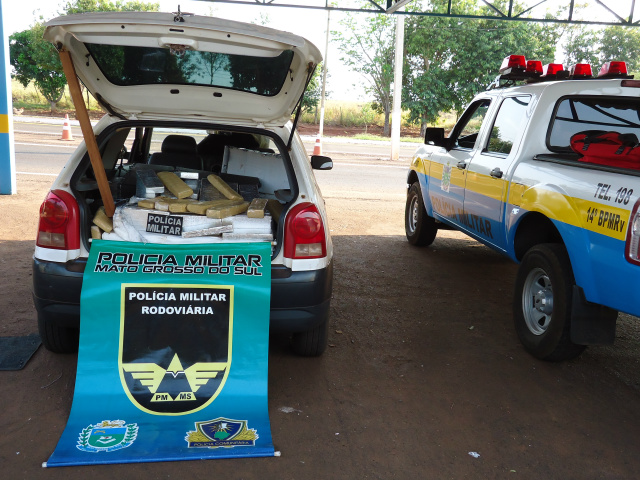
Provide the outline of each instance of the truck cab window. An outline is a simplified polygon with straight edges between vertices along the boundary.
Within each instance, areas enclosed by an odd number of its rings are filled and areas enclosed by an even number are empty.
[[[630,97],[622,98],[576,96],[572,97],[565,97],[557,102],[547,135],[547,147],[554,152],[571,152],[570,143],[571,137],[577,133],[596,130],[607,131],[614,131],[620,133],[633,133],[640,138],[640,101],[636,98]]]
[[[474,146],[490,104],[490,100],[486,99],[475,102],[469,106],[456,126],[451,136],[454,140],[455,144],[454,148],[472,149]]]
[[[527,112],[530,101],[530,96],[518,96],[505,98],[496,117],[485,151],[491,153],[495,153],[508,155],[511,151],[514,145],[521,136],[527,122],[528,117]]]

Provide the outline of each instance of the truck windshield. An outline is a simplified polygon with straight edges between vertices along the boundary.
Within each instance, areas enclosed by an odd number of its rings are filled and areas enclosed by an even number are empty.
[[[632,133],[640,138],[640,100],[636,98],[570,97],[559,100],[551,121],[547,136],[547,146],[551,151],[560,152],[571,152],[570,143],[571,137],[577,133],[596,130],[605,131],[614,131],[620,133]]]

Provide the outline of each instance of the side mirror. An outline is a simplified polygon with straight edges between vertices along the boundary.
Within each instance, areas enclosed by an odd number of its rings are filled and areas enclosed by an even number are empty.
[[[316,155],[311,156],[311,163],[312,169],[319,170],[330,170],[333,168],[333,164],[332,159],[326,156]]]
[[[450,143],[449,139],[444,137],[444,128],[428,127],[426,128],[424,144],[431,145],[447,148],[445,149],[450,150]]]

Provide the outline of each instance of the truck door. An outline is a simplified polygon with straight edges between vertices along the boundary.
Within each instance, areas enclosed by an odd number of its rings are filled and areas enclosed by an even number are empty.
[[[506,251],[506,230],[503,226],[508,182],[506,178],[509,165],[513,163],[525,128],[529,119],[531,98],[528,94],[504,98],[497,114],[488,139],[483,147],[473,158],[467,168],[464,204],[464,222],[469,231],[501,250]]]
[[[428,192],[435,217],[460,227],[464,228],[464,218],[463,211],[465,180],[466,170],[477,147],[478,136],[490,104],[490,99],[483,99],[472,103],[467,109],[454,128],[449,137],[452,149],[447,151],[444,147],[434,154],[431,161]]]

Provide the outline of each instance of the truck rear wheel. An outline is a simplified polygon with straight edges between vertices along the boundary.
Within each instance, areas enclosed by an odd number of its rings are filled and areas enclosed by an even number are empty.
[[[571,342],[571,332],[572,292],[575,282],[569,258],[564,246],[560,244],[541,244],[533,247],[525,254],[517,274],[513,310],[516,331],[521,342],[527,351],[537,358],[549,361],[560,361],[577,357],[586,347]]]
[[[416,182],[411,185],[407,196],[405,212],[405,230],[406,236],[410,244],[417,246],[427,246],[432,244],[437,234],[437,226],[434,218],[427,215],[424,205],[421,191],[419,183]]]

